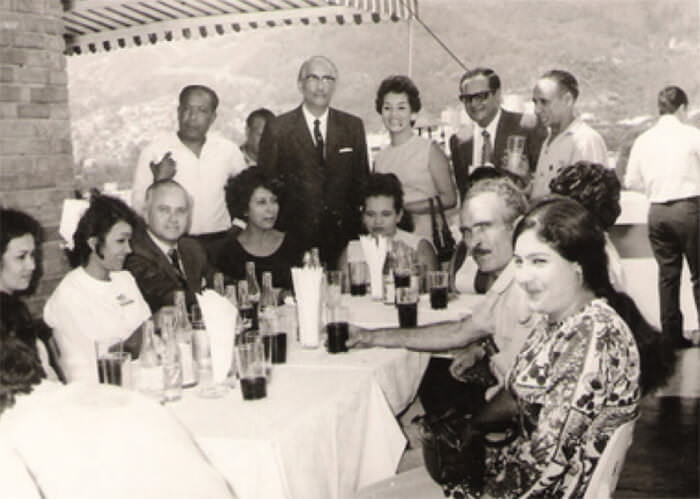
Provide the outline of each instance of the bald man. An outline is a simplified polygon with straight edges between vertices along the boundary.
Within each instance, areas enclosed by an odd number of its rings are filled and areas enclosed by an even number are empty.
[[[314,56],[305,61],[300,68],[297,79],[297,86],[302,96],[301,106],[268,122],[261,138],[258,163],[267,173],[283,182],[278,227],[295,235],[306,247],[319,246],[322,260],[331,269],[336,265],[338,257],[349,241],[357,237],[360,227],[360,212],[361,196],[369,171],[365,133],[362,121],[357,117],[330,107],[330,103],[338,81],[338,70],[331,60],[323,56]]]
[[[145,227],[135,228],[132,238],[132,253],[127,257],[125,268],[132,273],[144,298],[154,314],[164,305],[173,305],[173,297],[176,290],[184,290],[188,307],[195,302],[194,293],[201,292],[203,278],[210,283],[213,272],[203,248],[197,240],[184,236],[190,224],[191,218],[191,201],[183,186],[172,180],[162,180],[154,183],[146,191],[144,210]]]

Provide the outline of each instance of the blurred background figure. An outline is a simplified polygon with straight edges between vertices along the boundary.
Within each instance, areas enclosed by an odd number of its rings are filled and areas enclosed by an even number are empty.
[[[379,173],[393,173],[398,177],[404,192],[404,209],[410,213],[414,224],[414,232],[421,237],[432,239],[432,229],[429,199],[439,196],[445,209],[454,208],[457,203],[457,194],[453,176],[447,157],[441,148],[431,140],[415,135],[413,129],[417,113],[422,109],[419,91],[413,82],[406,76],[390,76],[381,82],[376,95],[375,108],[382,118],[383,123],[390,136],[390,145],[376,154],[373,170]]]
[[[137,223],[137,217],[127,205],[118,199],[103,195],[91,197],[89,207],[80,219],[73,238],[74,246],[68,256],[74,269],[66,274],[47,301],[44,308],[44,320],[53,329],[61,354],[61,365],[68,381],[83,380],[97,380],[95,340],[124,340],[124,349],[135,358],[140,350],[140,325],[151,316],[151,311],[130,272],[123,270],[126,258],[131,251],[130,243],[133,228]]]
[[[278,199],[279,184],[268,177],[260,167],[252,166],[230,179],[226,187],[226,195],[227,205],[232,218],[238,218],[246,222],[246,228],[238,233],[232,233],[227,236],[219,251],[215,261],[216,268],[222,271],[229,282],[246,278],[245,263],[251,260],[255,265],[258,283],[262,283],[262,272],[271,271],[273,278],[273,286],[288,290],[292,290],[291,266],[300,266],[304,249],[291,233],[279,231],[275,226],[280,210]]]
[[[257,165],[260,140],[262,136],[266,123],[275,117],[274,113],[265,108],[258,108],[250,113],[246,119],[245,141],[240,147],[241,152],[246,166],[252,166]]]

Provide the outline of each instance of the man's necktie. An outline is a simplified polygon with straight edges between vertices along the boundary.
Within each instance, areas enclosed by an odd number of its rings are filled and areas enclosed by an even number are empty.
[[[316,119],[314,122],[314,138],[317,152],[320,162],[324,164],[324,142],[323,137],[320,130],[320,120]]]
[[[490,135],[488,131],[484,129],[482,132],[482,148],[481,165],[485,165],[489,163],[493,164],[492,159],[492,150],[490,138]]]
[[[181,282],[184,288],[186,288],[186,281],[180,263],[178,252],[176,248],[173,248],[168,251],[168,255],[177,275]]]

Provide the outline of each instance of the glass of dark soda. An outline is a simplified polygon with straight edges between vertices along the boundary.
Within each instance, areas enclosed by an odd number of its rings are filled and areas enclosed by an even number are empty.
[[[347,307],[339,306],[328,307],[328,323],[326,324],[327,342],[327,351],[332,354],[349,351],[346,344],[349,335],[348,316],[348,311]]]
[[[261,399],[266,397],[266,386],[267,382],[265,368],[265,362],[264,347],[262,342],[259,337],[253,340],[241,343],[235,346],[236,363],[239,375],[242,396],[244,400],[254,400]]]
[[[366,262],[352,261],[354,262],[349,262],[350,286],[350,293],[354,296],[362,296],[366,294],[367,290],[367,283],[369,275],[369,270]]]
[[[448,271],[437,270],[435,271],[429,271],[427,275],[429,292],[430,292],[430,301],[432,309],[446,309],[448,300]]]
[[[418,294],[418,290],[408,287],[410,288],[396,288],[396,305],[398,313],[399,325],[402,328],[411,328],[417,326],[417,316]]]

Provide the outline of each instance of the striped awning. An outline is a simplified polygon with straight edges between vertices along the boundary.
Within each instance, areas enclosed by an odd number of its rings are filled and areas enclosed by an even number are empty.
[[[162,41],[205,38],[211,36],[230,34],[252,29],[281,27],[295,25],[339,25],[355,23],[391,21],[395,22],[411,18],[416,11],[417,0],[73,0],[70,10],[64,11],[65,35],[68,54],[78,54],[158,43]]]

